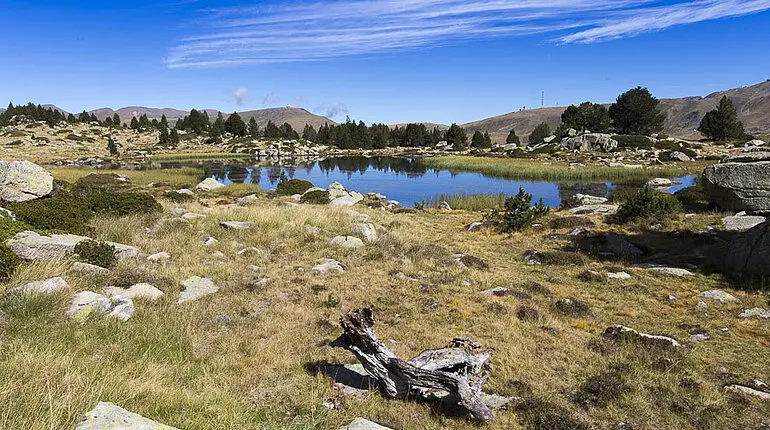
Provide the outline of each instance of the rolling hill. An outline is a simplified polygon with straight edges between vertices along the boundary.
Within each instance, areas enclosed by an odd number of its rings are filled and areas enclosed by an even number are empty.
[[[770,80],[761,83],[745,87],[716,92],[704,97],[693,97],[666,99],[661,99],[660,108],[667,113],[664,133],[674,136],[693,139],[702,137],[696,130],[703,115],[717,105],[722,96],[727,96],[732,100],[748,134],[764,137],[770,136]],[[491,133],[507,133],[513,127],[520,137],[529,135],[539,123],[545,122],[553,128],[559,125],[561,114],[566,107],[550,107],[548,108],[518,111],[469,123],[462,125],[470,132],[487,130]]]

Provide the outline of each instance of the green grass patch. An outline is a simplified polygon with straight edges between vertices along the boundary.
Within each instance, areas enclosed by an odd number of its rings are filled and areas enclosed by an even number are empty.
[[[432,199],[428,204],[432,207],[437,207],[443,202],[447,202],[451,208],[457,210],[476,211],[480,211],[492,208],[503,209],[506,196],[504,193],[477,193],[475,194],[442,194]]]
[[[546,164],[536,160],[528,159],[518,159],[462,156],[440,157],[426,158],[419,161],[426,167],[438,170],[447,170],[451,172],[472,172],[505,179],[543,181],[556,181],[562,183],[569,183],[589,181],[612,181],[616,183],[624,183],[643,182],[655,177],[675,177],[687,174],[687,170],[683,167],[663,167],[651,169],[634,169],[619,167],[610,167],[599,165],[576,168],[570,168],[569,164],[564,162],[553,162]]]
[[[207,160],[232,159],[249,159],[254,157],[250,154],[226,153],[180,153],[178,154],[157,154],[150,157],[152,161],[184,161]]]

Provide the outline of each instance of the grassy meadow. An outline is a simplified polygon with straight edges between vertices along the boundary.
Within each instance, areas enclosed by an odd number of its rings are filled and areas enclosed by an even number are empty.
[[[672,278],[621,262],[606,263],[584,254],[580,266],[554,257],[549,264],[529,265],[522,256],[528,249],[558,255],[571,247],[562,236],[588,220],[572,218],[570,223],[551,223],[565,214],[555,211],[542,229],[507,235],[464,232],[462,226],[480,219],[479,213],[464,211],[394,214],[358,206],[354,208],[382,228],[380,240],[356,251],[329,246],[330,237],[350,234],[359,217],[341,208],[307,205],[292,208],[262,192],[258,200],[229,208],[236,197],[258,191],[257,187],[232,186],[179,205],[164,201],[162,214],[96,218],[91,222],[96,238],[134,245],[145,254],[168,252],[172,260],[162,265],[141,259],[121,261],[108,276],[87,276],[70,271],[72,261],[24,263],[0,290],[0,429],[70,429],[100,401],[107,401],[167,425],[189,430],[236,429],[335,429],[360,416],[395,429],[478,429],[468,418],[444,415],[417,401],[390,400],[373,391],[363,398],[341,395],[318,369],[324,364],[356,363],[354,355],[327,345],[340,334],[338,314],[360,307],[374,305],[377,335],[402,358],[411,358],[424,350],[444,346],[454,337],[467,336],[494,349],[486,391],[526,399],[498,415],[485,429],[743,429],[769,422],[770,404],[723,391],[724,383],[770,379],[768,359],[770,321],[735,318],[744,309],[767,306],[768,295],[729,289],[729,282],[718,275]],[[151,283],[166,293],[157,303],[136,300],[136,313],[126,323],[97,317],[81,324],[64,315],[70,295],[81,290],[99,291],[109,285],[125,287],[141,282]],[[606,327],[620,323],[648,333],[672,335],[685,345],[677,351],[660,351],[604,341],[601,336]],[[181,281],[193,275],[213,278],[221,291],[197,301],[176,305]],[[49,296],[2,294],[12,287],[57,276],[65,278],[71,291]],[[193,181],[195,171],[126,171],[135,186]],[[672,217],[661,234],[704,227],[719,219],[719,214],[703,214],[694,218]],[[738,304],[710,303],[707,312],[696,308],[696,293],[722,287],[740,299]],[[314,274],[310,269],[324,257],[342,261],[349,269],[343,274]],[[489,264],[490,270],[467,269],[456,264],[453,253],[473,254]],[[586,270],[628,272],[632,279],[593,281],[583,275]],[[557,299],[570,297],[586,305],[583,313],[565,314],[554,306]],[[619,230],[645,241],[645,231],[606,224],[592,217],[593,231]],[[170,210],[178,207],[207,216],[184,223],[170,221]],[[689,341],[684,324],[709,331],[713,338],[706,342]],[[256,227],[240,231],[221,229],[219,221],[255,221]],[[76,180],[82,169],[53,169],[58,179]],[[494,287],[510,288],[512,296],[496,297],[480,293]],[[536,318],[522,321],[516,316],[523,305],[537,310]],[[321,406],[331,398],[342,399],[338,411]],[[211,236],[220,243],[206,248],[200,239]],[[324,229],[318,236],[306,232],[306,224]],[[247,268],[250,264],[265,268],[261,275]],[[262,275],[270,279],[266,286],[255,282]],[[260,251],[238,253],[251,246]],[[668,302],[669,294],[681,300]]]

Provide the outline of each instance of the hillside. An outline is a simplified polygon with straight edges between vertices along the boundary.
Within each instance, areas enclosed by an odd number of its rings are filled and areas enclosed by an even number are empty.
[[[99,120],[103,120],[117,112],[120,117],[124,120],[128,118],[144,115],[151,119],[156,118],[161,118],[164,114],[169,119],[179,119],[190,113],[187,111],[169,108],[152,108],[133,106],[127,107],[121,108],[116,111],[110,108],[104,108],[93,110],[89,112],[95,114]]]
[[[704,97],[691,97],[661,100],[661,108],[668,114],[664,132],[671,135],[684,138],[698,138],[702,136],[695,130],[704,114],[715,107],[721,97],[725,95],[731,98],[748,133],[765,137],[770,134],[770,80],[759,84],[740,88],[717,92]],[[510,113],[465,124],[463,126],[471,132],[478,130],[487,130],[491,133],[507,133],[513,126],[519,136],[526,136],[542,121],[555,128],[559,123],[561,114],[566,107],[552,107]]]

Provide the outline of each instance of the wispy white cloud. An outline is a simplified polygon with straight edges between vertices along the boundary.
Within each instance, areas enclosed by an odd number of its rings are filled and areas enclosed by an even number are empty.
[[[770,0],[447,0],[314,0],[307,2],[292,0],[267,0],[254,7],[235,7],[204,10],[196,26],[200,33],[183,38],[170,52],[166,62],[169,67],[227,66],[260,63],[314,61],[349,55],[380,53],[403,49],[438,46],[479,39],[539,35],[552,43],[593,43],[631,36],[696,22],[747,15],[770,10]]]
[[[248,89],[244,87],[241,87],[234,91],[232,95],[238,106],[244,106],[246,102],[250,97]]]
[[[281,98],[271,91],[270,93],[266,94],[262,102],[263,106],[272,106],[280,104],[281,100]]]
[[[346,104],[337,102],[339,103],[328,104],[322,105],[315,108],[314,112],[328,118],[340,118],[348,114],[348,108]]]

